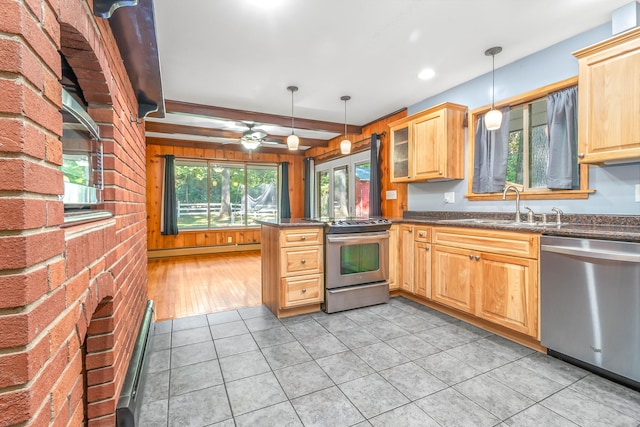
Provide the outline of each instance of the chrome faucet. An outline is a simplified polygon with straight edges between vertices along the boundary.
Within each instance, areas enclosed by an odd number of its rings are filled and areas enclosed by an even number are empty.
[[[563,213],[564,212],[560,209],[555,207],[554,206],[551,210],[556,213],[556,224],[559,225],[561,224],[561,216]]]
[[[516,224],[521,222],[520,217],[520,192],[517,187],[516,187],[512,185],[508,185],[504,190],[502,199],[506,201],[506,195],[508,191],[508,190],[512,189],[516,194],[516,211],[515,220]]]

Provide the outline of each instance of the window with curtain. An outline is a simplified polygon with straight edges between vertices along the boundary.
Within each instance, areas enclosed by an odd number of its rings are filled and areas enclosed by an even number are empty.
[[[258,226],[256,219],[276,219],[278,215],[278,165],[235,163],[201,160],[175,159],[175,184],[178,207],[178,230],[195,230]]]
[[[520,188],[523,197],[536,199],[555,198],[587,198],[592,191],[588,189],[588,167],[579,165],[577,155],[577,77],[544,87],[496,104],[498,108],[509,108],[509,113],[503,121],[501,129],[493,132],[501,132],[506,135],[506,175],[504,179],[505,185],[514,185]],[[475,155],[470,157],[474,164],[474,176],[469,180],[477,183],[477,172],[484,169],[481,163],[485,157],[478,155],[480,141],[476,132],[469,132],[470,146],[474,148]],[[469,199],[485,200],[498,197],[496,188],[480,192],[479,186],[470,184]],[[470,112],[475,126],[479,126],[486,108]]]

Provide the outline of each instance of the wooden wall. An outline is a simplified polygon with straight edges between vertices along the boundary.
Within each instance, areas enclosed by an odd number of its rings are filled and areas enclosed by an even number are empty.
[[[260,243],[260,228],[233,228],[217,230],[183,231],[176,236],[165,236],[160,234],[161,201],[163,170],[163,158],[158,156],[166,154],[172,154],[178,158],[189,158],[234,161],[248,161],[256,163],[272,163],[289,162],[289,192],[292,217],[303,217],[303,201],[304,157],[300,154],[290,154],[285,151],[281,154],[254,152],[250,155],[243,151],[200,148],[196,142],[193,147],[165,145],[147,145],[146,152],[147,156],[146,163],[147,185],[146,193],[147,205],[147,224],[148,250],[187,248],[191,248],[220,245],[228,245],[231,237],[231,244]]]
[[[401,218],[403,211],[407,209],[407,184],[403,183],[390,183],[390,134],[388,124],[396,120],[401,119],[407,116],[407,111],[405,109],[371,123],[364,126],[361,134],[347,134],[348,139],[354,142],[366,139],[368,140],[352,145],[352,153],[368,149],[370,145],[368,139],[372,133],[379,133],[386,132],[386,135],[381,137],[381,144],[380,157],[382,177],[381,178],[381,184],[382,215],[389,218]],[[305,152],[305,156],[315,158],[317,163],[336,158],[341,156],[339,148],[340,141],[344,139],[342,135],[329,141],[328,147],[317,147],[309,149]],[[386,200],[386,190],[396,190],[397,194],[397,199],[393,200]]]

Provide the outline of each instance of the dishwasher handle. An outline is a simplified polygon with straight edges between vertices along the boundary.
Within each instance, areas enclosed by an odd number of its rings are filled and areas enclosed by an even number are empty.
[[[611,251],[591,249],[586,249],[552,245],[543,245],[541,247],[541,252],[549,252],[562,254],[579,256],[585,258],[591,258],[595,259],[616,261],[636,263],[640,263],[640,254],[636,254],[625,252]]]

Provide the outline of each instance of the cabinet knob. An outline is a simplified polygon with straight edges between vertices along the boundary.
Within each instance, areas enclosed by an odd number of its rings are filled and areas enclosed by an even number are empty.
[[[478,255],[476,255],[475,258],[476,261],[479,261],[480,260],[480,256]]]
[[[306,239],[306,236],[302,236],[301,239],[303,241],[307,240]]]
[[[578,155],[578,159],[579,158],[581,159],[585,157],[584,153],[579,153]]]
[[[302,264],[305,264],[306,262],[305,258],[304,260],[303,258],[301,261]]]
[[[419,237],[425,237],[425,232],[421,231],[419,233]]]
[[[443,171],[439,171],[439,175],[443,175]]]
[[[425,251],[429,251],[430,249],[429,245],[428,247],[427,245],[425,248]]]
[[[473,260],[474,256],[473,254],[469,254],[468,256],[470,260]]]
[[[306,293],[307,289],[305,288],[304,287],[301,291],[302,293]]]

